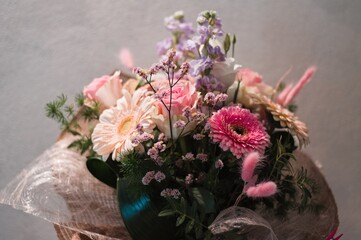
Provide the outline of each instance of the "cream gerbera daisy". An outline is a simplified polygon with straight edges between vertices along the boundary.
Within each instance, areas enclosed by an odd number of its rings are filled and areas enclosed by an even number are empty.
[[[113,160],[116,160],[117,156],[127,151],[132,150],[136,147],[131,140],[133,135],[137,132],[136,128],[138,124],[142,126],[144,132],[151,133],[156,125],[153,121],[153,116],[157,113],[157,109],[154,105],[155,100],[151,96],[146,96],[147,90],[139,89],[132,95],[127,91],[123,89],[123,97],[117,101],[117,105],[106,110],[100,115],[99,123],[96,126],[91,137],[92,137],[93,147],[94,151],[101,155],[106,155],[112,153]]]

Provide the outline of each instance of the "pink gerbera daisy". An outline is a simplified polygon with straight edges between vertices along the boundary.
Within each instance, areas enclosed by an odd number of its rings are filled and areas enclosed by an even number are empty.
[[[262,154],[269,143],[269,137],[261,123],[249,110],[241,108],[237,106],[231,106],[233,107],[223,108],[215,113],[213,115],[209,120],[210,128],[210,136],[214,142],[217,142],[224,151],[230,150],[237,159],[241,158],[243,154],[256,151]]]

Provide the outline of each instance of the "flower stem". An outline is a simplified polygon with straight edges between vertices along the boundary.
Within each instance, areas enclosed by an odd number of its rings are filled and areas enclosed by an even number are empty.
[[[170,91],[169,98],[170,98],[169,101],[168,113],[169,119],[169,123],[171,139],[171,140],[173,144],[173,133],[172,118],[171,114],[172,104],[172,81],[169,74],[170,68],[169,66],[167,72],[167,73],[169,84]]]
[[[233,100],[233,103],[236,103],[237,99],[240,86],[240,84],[241,80],[238,80],[237,88],[236,89]]]

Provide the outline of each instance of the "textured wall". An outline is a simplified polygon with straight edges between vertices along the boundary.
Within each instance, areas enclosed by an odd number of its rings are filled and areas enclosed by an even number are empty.
[[[57,125],[44,116],[43,105],[62,92],[72,97],[93,78],[112,71],[119,66],[116,56],[120,47],[127,46],[133,51],[138,65],[146,67],[156,60],[155,43],[167,35],[163,27],[163,18],[176,10],[183,9],[189,20],[195,20],[197,13],[205,9],[215,9],[223,19],[225,30],[235,32],[238,38],[236,57],[240,63],[261,73],[266,81],[274,83],[290,66],[294,68],[288,80],[297,80],[307,66],[316,64],[318,71],[311,85],[307,86],[299,98],[299,117],[307,123],[311,131],[311,145],[305,150],[322,163],[324,173],[335,195],[339,208],[341,231],[345,233],[345,239],[356,239],[360,232],[361,217],[358,213],[361,205],[360,188],[357,182],[361,180],[361,121],[361,93],[360,69],[361,61],[360,1],[319,0],[315,1],[266,0],[262,1],[154,1],[62,1],[30,0],[24,1],[1,0],[0,12],[0,188],[4,187],[22,168],[54,142],[58,133]],[[55,239],[51,224],[1,205],[0,210],[0,239]]]

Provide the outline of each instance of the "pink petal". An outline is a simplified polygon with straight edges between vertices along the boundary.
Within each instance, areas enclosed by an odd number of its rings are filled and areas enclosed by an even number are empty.
[[[131,70],[132,68],[133,70],[134,64],[133,57],[130,51],[128,50],[130,49],[125,48],[121,50],[119,54],[119,58],[121,63],[127,68]]]

